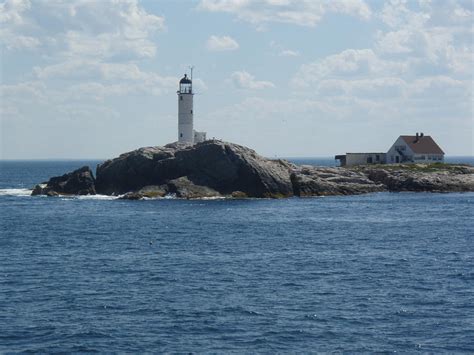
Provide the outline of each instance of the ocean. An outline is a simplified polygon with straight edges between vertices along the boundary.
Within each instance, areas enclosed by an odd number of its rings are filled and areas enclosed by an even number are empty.
[[[85,165],[95,166],[100,161],[1,161],[0,169],[0,352],[68,353],[73,352],[213,352],[264,353],[285,352],[474,352],[474,194],[389,193],[311,198],[224,200],[192,200],[160,199],[140,201],[120,200],[105,196],[59,197],[29,197],[29,189],[35,184]],[[331,158],[294,159],[298,164],[335,165]],[[448,161],[473,162],[472,156]]]

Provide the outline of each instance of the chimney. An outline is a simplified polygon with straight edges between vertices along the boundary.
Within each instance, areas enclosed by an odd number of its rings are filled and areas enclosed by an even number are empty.
[[[416,137],[414,143],[418,142],[419,138],[419,134],[420,133],[416,132]]]
[[[422,131],[420,134],[420,138],[421,138],[425,135],[424,134]]]

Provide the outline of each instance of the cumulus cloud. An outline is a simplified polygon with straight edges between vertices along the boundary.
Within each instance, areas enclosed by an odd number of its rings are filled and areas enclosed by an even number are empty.
[[[239,48],[239,45],[236,40],[228,36],[221,36],[211,35],[207,41],[206,46],[208,50],[213,51],[230,51],[235,50]]]
[[[383,92],[381,85],[393,86],[395,82],[390,78],[399,78],[409,84],[404,86],[407,91],[411,83],[419,78],[442,77],[469,81],[472,76],[472,60],[473,50],[471,25],[465,17],[469,10],[454,2],[443,2],[438,6],[433,6],[428,2],[413,10],[406,1],[393,1],[385,4],[378,15],[389,28],[385,31],[378,30],[373,48],[359,49],[348,49],[303,65],[299,69],[291,81],[295,88],[320,87],[331,88],[330,92],[348,92],[347,88],[351,88],[362,85],[377,87]],[[454,16],[457,20],[453,22],[449,20]],[[440,16],[440,11],[444,11],[444,16]],[[342,90],[335,90],[336,86]]]
[[[302,65],[292,80],[292,84],[296,87],[305,88],[317,84],[324,79],[341,79],[346,80],[375,77],[400,75],[408,70],[408,63],[389,60],[383,60],[371,49],[347,49],[338,54],[328,56],[320,60],[310,63]]]
[[[473,45],[472,38],[472,6],[469,2],[439,1],[435,3],[427,2],[421,3],[421,8],[417,10],[410,8],[408,2],[390,2],[385,4],[379,16],[385,24],[389,26],[389,31],[379,31],[376,37],[377,42],[375,47],[381,56],[394,55],[402,55],[405,60],[410,61],[414,64],[418,63],[425,70],[448,73],[448,72],[471,75]]]
[[[198,6],[199,10],[214,12],[226,12],[234,15],[240,20],[248,22],[259,26],[271,22],[289,23],[301,26],[307,26],[312,27],[318,24],[326,13],[341,13],[358,17],[362,19],[366,19],[370,18],[372,12],[369,6],[362,0],[341,0],[337,1],[325,0],[321,1],[307,0],[201,0]]]
[[[247,89],[256,90],[276,87],[273,83],[269,81],[260,81],[256,80],[254,76],[249,73],[245,71],[237,71],[231,74],[231,78],[236,88],[243,89]]]
[[[7,85],[1,85],[3,125],[9,129],[10,135],[23,131],[40,117],[46,128],[52,122],[61,121],[65,130],[75,130],[66,125],[77,119],[85,120],[90,123],[118,116],[117,106],[136,95],[145,100],[152,97],[174,92],[179,78],[161,75],[156,72],[142,70],[142,60],[154,57],[157,51],[155,35],[165,30],[164,18],[147,12],[136,0],[114,0],[100,1],[78,0],[33,1],[29,0],[6,0],[0,3],[0,50],[10,52],[9,58],[28,58],[27,63],[36,63],[21,75],[10,75]],[[15,68],[14,62],[5,63]],[[36,134],[30,141],[35,142]],[[35,126],[40,131],[45,128]]]
[[[97,1],[69,1],[65,0],[49,1],[7,0],[0,5],[0,39],[6,49],[11,50],[41,48],[47,53],[60,52],[65,56],[85,55],[103,58],[108,58],[118,55],[130,55],[140,57],[153,57],[156,52],[156,46],[151,38],[154,33],[165,29],[164,18],[147,12],[139,5],[137,0]]]

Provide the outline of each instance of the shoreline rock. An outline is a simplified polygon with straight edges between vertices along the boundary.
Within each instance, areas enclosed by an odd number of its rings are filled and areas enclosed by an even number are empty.
[[[239,198],[275,198],[363,194],[373,192],[390,191],[395,192],[406,191],[455,192],[474,191],[474,167],[436,163],[432,164],[380,165],[352,167],[351,168],[333,167],[298,166],[284,160],[271,160],[258,155],[254,150],[235,144],[214,140],[199,143],[193,146],[174,143],[161,147],[146,147],[122,154],[118,157],[98,165],[95,179],[89,167],[84,167],[59,177],[53,177],[46,183],[36,185],[31,195],[83,195],[87,194],[122,195],[121,198],[134,200],[146,198],[161,197],[171,194],[187,199],[220,197]]]
[[[56,177],[52,177],[48,182],[36,185],[32,191],[32,195],[45,195],[49,196],[66,195],[96,195],[95,184],[95,180],[92,171],[87,165],[72,172]]]
[[[290,178],[289,163],[281,161],[274,161],[261,157],[254,151],[248,148],[234,144],[217,141],[206,141],[193,146],[172,144],[164,147],[147,147],[123,154],[118,157],[98,165],[96,187],[97,193],[109,195],[119,195],[132,191],[137,191],[148,185],[167,185],[170,192],[175,190],[180,194],[180,187],[184,188],[183,183],[195,192],[189,194],[194,195],[201,186],[202,194],[220,196],[230,195],[235,191],[240,191],[251,197],[293,196],[293,189]],[[188,180],[181,180],[176,180],[184,177]]]
[[[410,167],[397,166],[388,168],[370,169],[364,168],[367,172],[368,178],[375,182],[381,183],[386,187],[388,191],[395,192],[411,191],[416,192],[465,192],[474,191],[474,167],[447,165],[440,166],[440,170],[432,170],[428,165],[421,164]]]

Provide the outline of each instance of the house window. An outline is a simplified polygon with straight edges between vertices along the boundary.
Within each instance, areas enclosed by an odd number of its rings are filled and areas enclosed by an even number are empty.
[[[376,160],[377,162],[380,161],[380,156],[378,155],[376,155]]]
[[[180,100],[182,101],[183,100],[183,96],[181,94],[180,96]]]
[[[372,164],[373,162],[373,161],[372,157],[368,157],[367,160],[367,164]]]
[[[394,157],[395,156],[391,155],[391,162],[394,162]]]
[[[190,113],[193,114],[193,110],[190,110]]]
[[[183,136],[182,132],[180,135],[181,139]]]

